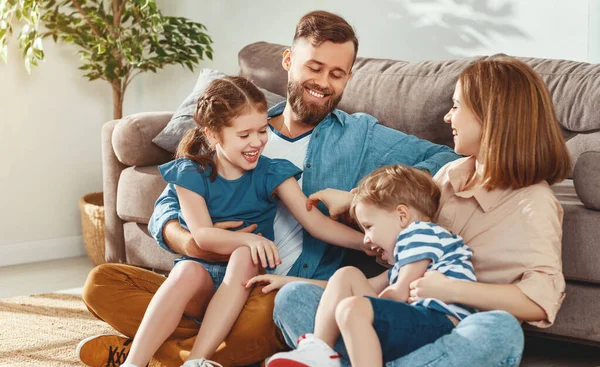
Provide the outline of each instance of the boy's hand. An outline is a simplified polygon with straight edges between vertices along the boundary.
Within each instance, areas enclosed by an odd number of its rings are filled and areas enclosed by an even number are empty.
[[[401,302],[407,302],[408,298],[408,289],[406,292],[402,292],[397,289],[392,285],[391,285],[387,287],[379,294],[379,298],[383,298]]]
[[[263,275],[259,275],[254,277],[249,280],[243,285],[247,288],[251,287],[257,283],[267,283],[267,285],[263,287],[262,292],[266,294],[274,290],[278,290],[286,284],[290,282],[291,280],[284,276],[277,275],[271,274],[265,274]]]
[[[317,192],[309,196],[306,203],[307,210],[310,211],[313,206],[317,206],[320,200],[329,210],[329,215],[333,220],[337,220],[339,216],[347,212],[353,199],[354,195],[350,192],[328,188]]]

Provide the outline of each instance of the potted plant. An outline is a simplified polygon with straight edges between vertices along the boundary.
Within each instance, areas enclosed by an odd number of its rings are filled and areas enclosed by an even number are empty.
[[[80,56],[83,75],[91,81],[99,79],[111,84],[113,100],[113,118],[122,119],[124,96],[132,80],[142,73],[149,71],[154,73],[168,65],[178,64],[192,71],[205,57],[212,59],[212,40],[203,25],[181,17],[164,16],[157,7],[155,0],[0,0],[0,59],[7,63],[8,44],[16,25],[22,25],[18,35],[19,48],[22,52],[26,70],[31,74],[31,68],[44,59],[43,40],[49,37],[55,42],[63,42],[76,45]],[[93,193],[84,196],[80,201],[84,242],[89,256],[95,264],[104,262],[104,230],[102,193]]]

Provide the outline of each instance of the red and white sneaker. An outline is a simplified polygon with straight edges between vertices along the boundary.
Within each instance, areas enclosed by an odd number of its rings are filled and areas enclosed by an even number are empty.
[[[311,334],[304,334],[299,338],[297,349],[292,351],[278,353],[272,356],[267,363],[267,367],[341,367],[340,354],[336,352],[328,345],[323,341]]]

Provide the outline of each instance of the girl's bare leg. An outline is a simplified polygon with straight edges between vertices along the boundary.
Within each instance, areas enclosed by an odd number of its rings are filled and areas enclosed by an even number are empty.
[[[233,252],[228,263],[225,278],[210,302],[203,319],[196,341],[190,354],[188,360],[204,358],[210,358],[220,344],[228,334],[244,306],[251,291],[241,284],[258,274],[258,268],[252,261],[250,249],[245,246],[237,249]]]
[[[318,307],[315,322],[315,328],[314,335],[325,342],[332,348],[340,335],[340,331],[336,322],[336,309],[341,301],[348,297],[355,296],[377,296],[367,279],[359,269],[352,267],[346,267],[337,271],[330,279]]]
[[[129,353],[126,362],[138,366],[145,366],[165,340],[173,333],[180,321],[184,312],[195,318],[201,318],[214,292],[212,278],[205,268],[200,264],[193,261],[181,261],[174,267],[169,276],[159,288],[149,304],[142,321],[137,331]]]

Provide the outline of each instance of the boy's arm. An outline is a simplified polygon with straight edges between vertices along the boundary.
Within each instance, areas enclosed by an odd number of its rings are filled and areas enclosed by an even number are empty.
[[[369,284],[370,284],[374,291],[378,294],[384,290],[389,284],[388,272],[386,269],[386,271],[375,277],[371,278],[368,279]]]
[[[397,281],[392,285],[388,286],[384,291],[379,294],[379,298],[385,298],[407,303],[410,291],[409,287],[411,282],[423,277],[432,259],[424,259],[415,262],[403,265],[400,269]]]
[[[298,221],[313,237],[330,244],[363,251],[363,233],[359,232],[333,220],[323,214],[318,210],[312,210],[308,211],[306,205],[307,199],[294,178],[288,178],[275,189],[275,193],[283,202]]]

